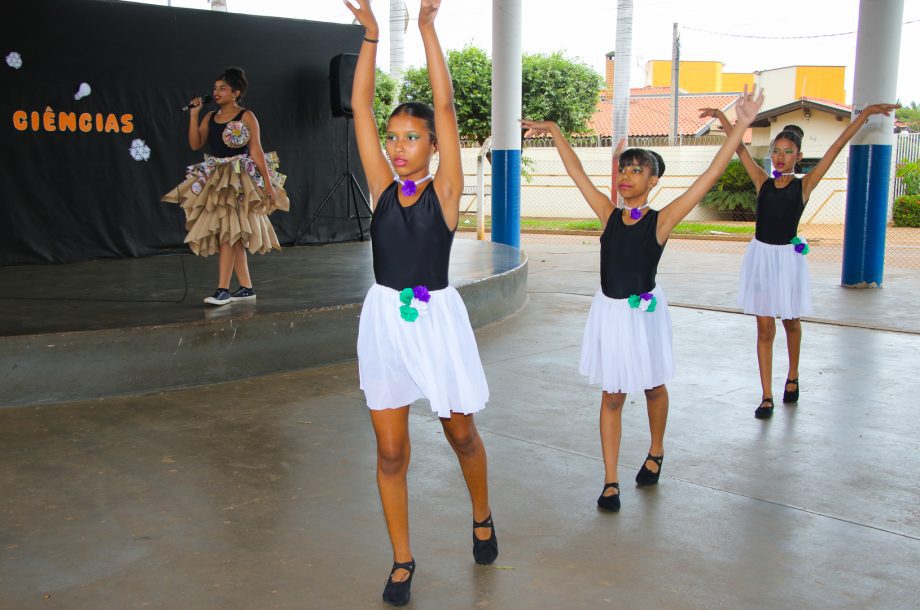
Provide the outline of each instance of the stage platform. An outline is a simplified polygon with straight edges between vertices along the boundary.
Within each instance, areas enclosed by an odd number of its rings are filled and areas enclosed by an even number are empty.
[[[0,267],[0,369],[0,406],[68,401],[126,393],[141,393],[225,381],[355,359],[358,318],[365,292],[374,283],[370,242],[340,244],[298,247],[248,259],[259,299],[220,307],[206,306],[201,300],[216,288],[217,257],[203,259],[186,253],[137,259],[101,260],[65,265]],[[527,260],[521,250],[489,242],[455,240],[449,278],[464,298],[474,329],[507,316],[522,308],[526,297]]]

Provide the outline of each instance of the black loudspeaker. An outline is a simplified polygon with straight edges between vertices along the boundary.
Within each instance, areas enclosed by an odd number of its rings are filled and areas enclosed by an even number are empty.
[[[357,54],[346,53],[335,56],[330,63],[331,101],[332,114],[336,117],[352,117],[352,111],[351,103],[353,80],[358,58]]]

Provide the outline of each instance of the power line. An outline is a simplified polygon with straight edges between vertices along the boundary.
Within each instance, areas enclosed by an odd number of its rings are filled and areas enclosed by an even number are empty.
[[[790,40],[811,39],[848,36],[856,33],[856,31],[842,32],[838,33],[796,36],[765,36],[742,34],[712,31],[683,25],[682,30],[689,30],[712,35],[738,38],[772,40]],[[915,19],[903,22],[904,26],[905,25],[920,21],[920,19]]]

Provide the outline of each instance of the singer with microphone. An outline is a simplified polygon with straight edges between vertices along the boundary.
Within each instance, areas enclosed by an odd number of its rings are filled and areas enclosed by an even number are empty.
[[[242,106],[242,96],[247,91],[248,82],[242,69],[228,66],[216,80],[212,95],[195,98],[182,110],[189,112],[189,146],[196,151],[207,145],[210,153],[205,155],[204,162],[189,166],[186,171],[186,180],[162,197],[162,201],[179,204],[185,212],[187,234],[185,241],[194,253],[200,256],[219,255],[219,279],[217,289],[213,295],[204,299],[205,303],[218,306],[257,298],[249,272],[246,251],[263,254],[273,249],[281,250],[277,236],[268,216],[276,210],[289,211],[290,204],[283,186],[286,176],[278,172],[278,157],[276,152],[264,153],[260,140],[259,124],[253,112]],[[199,121],[201,106],[213,100],[220,108],[216,111],[210,111]],[[231,294],[230,283],[235,272],[240,287]]]

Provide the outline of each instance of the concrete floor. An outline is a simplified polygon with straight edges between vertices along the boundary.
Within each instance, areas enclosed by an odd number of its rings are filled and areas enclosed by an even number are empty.
[[[631,397],[624,413],[624,440],[621,454],[622,512],[600,514],[594,506],[603,478],[596,427],[599,393],[576,374],[582,326],[597,277],[559,258],[588,256],[571,250],[531,255],[530,302],[520,314],[476,333],[493,395],[488,407],[477,419],[490,457],[492,502],[501,552],[496,565],[483,568],[472,563],[470,510],[458,465],[426,403],[413,405],[410,418],[414,460],[409,474],[413,547],[417,563],[412,608],[917,608],[914,586],[920,583],[920,507],[916,473],[920,464],[920,423],[916,415],[918,334],[805,322],[801,401],[797,407],[778,406],[773,420],[760,422],[751,416],[759,398],[752,319],[729,312],[673,307],[677,379],[670,385],[671,409],[662,479],[658,488],[638,490],[629,483],[647,451],[648,433],[642,397]],[[187,390],[49,406],[0,408],[0,608],[154,608],[221,609],[378,608],[391,557],[374,481],[374,441],[353,362],[339,365]],[[780,391],[786,358],[780,342],[776,351],[776,391]],[[859,318],[864,295],[843,291]],[[681,301],[680,288],[668,283],[669,298]],[[665,260],[662,273],[678,272]]]

